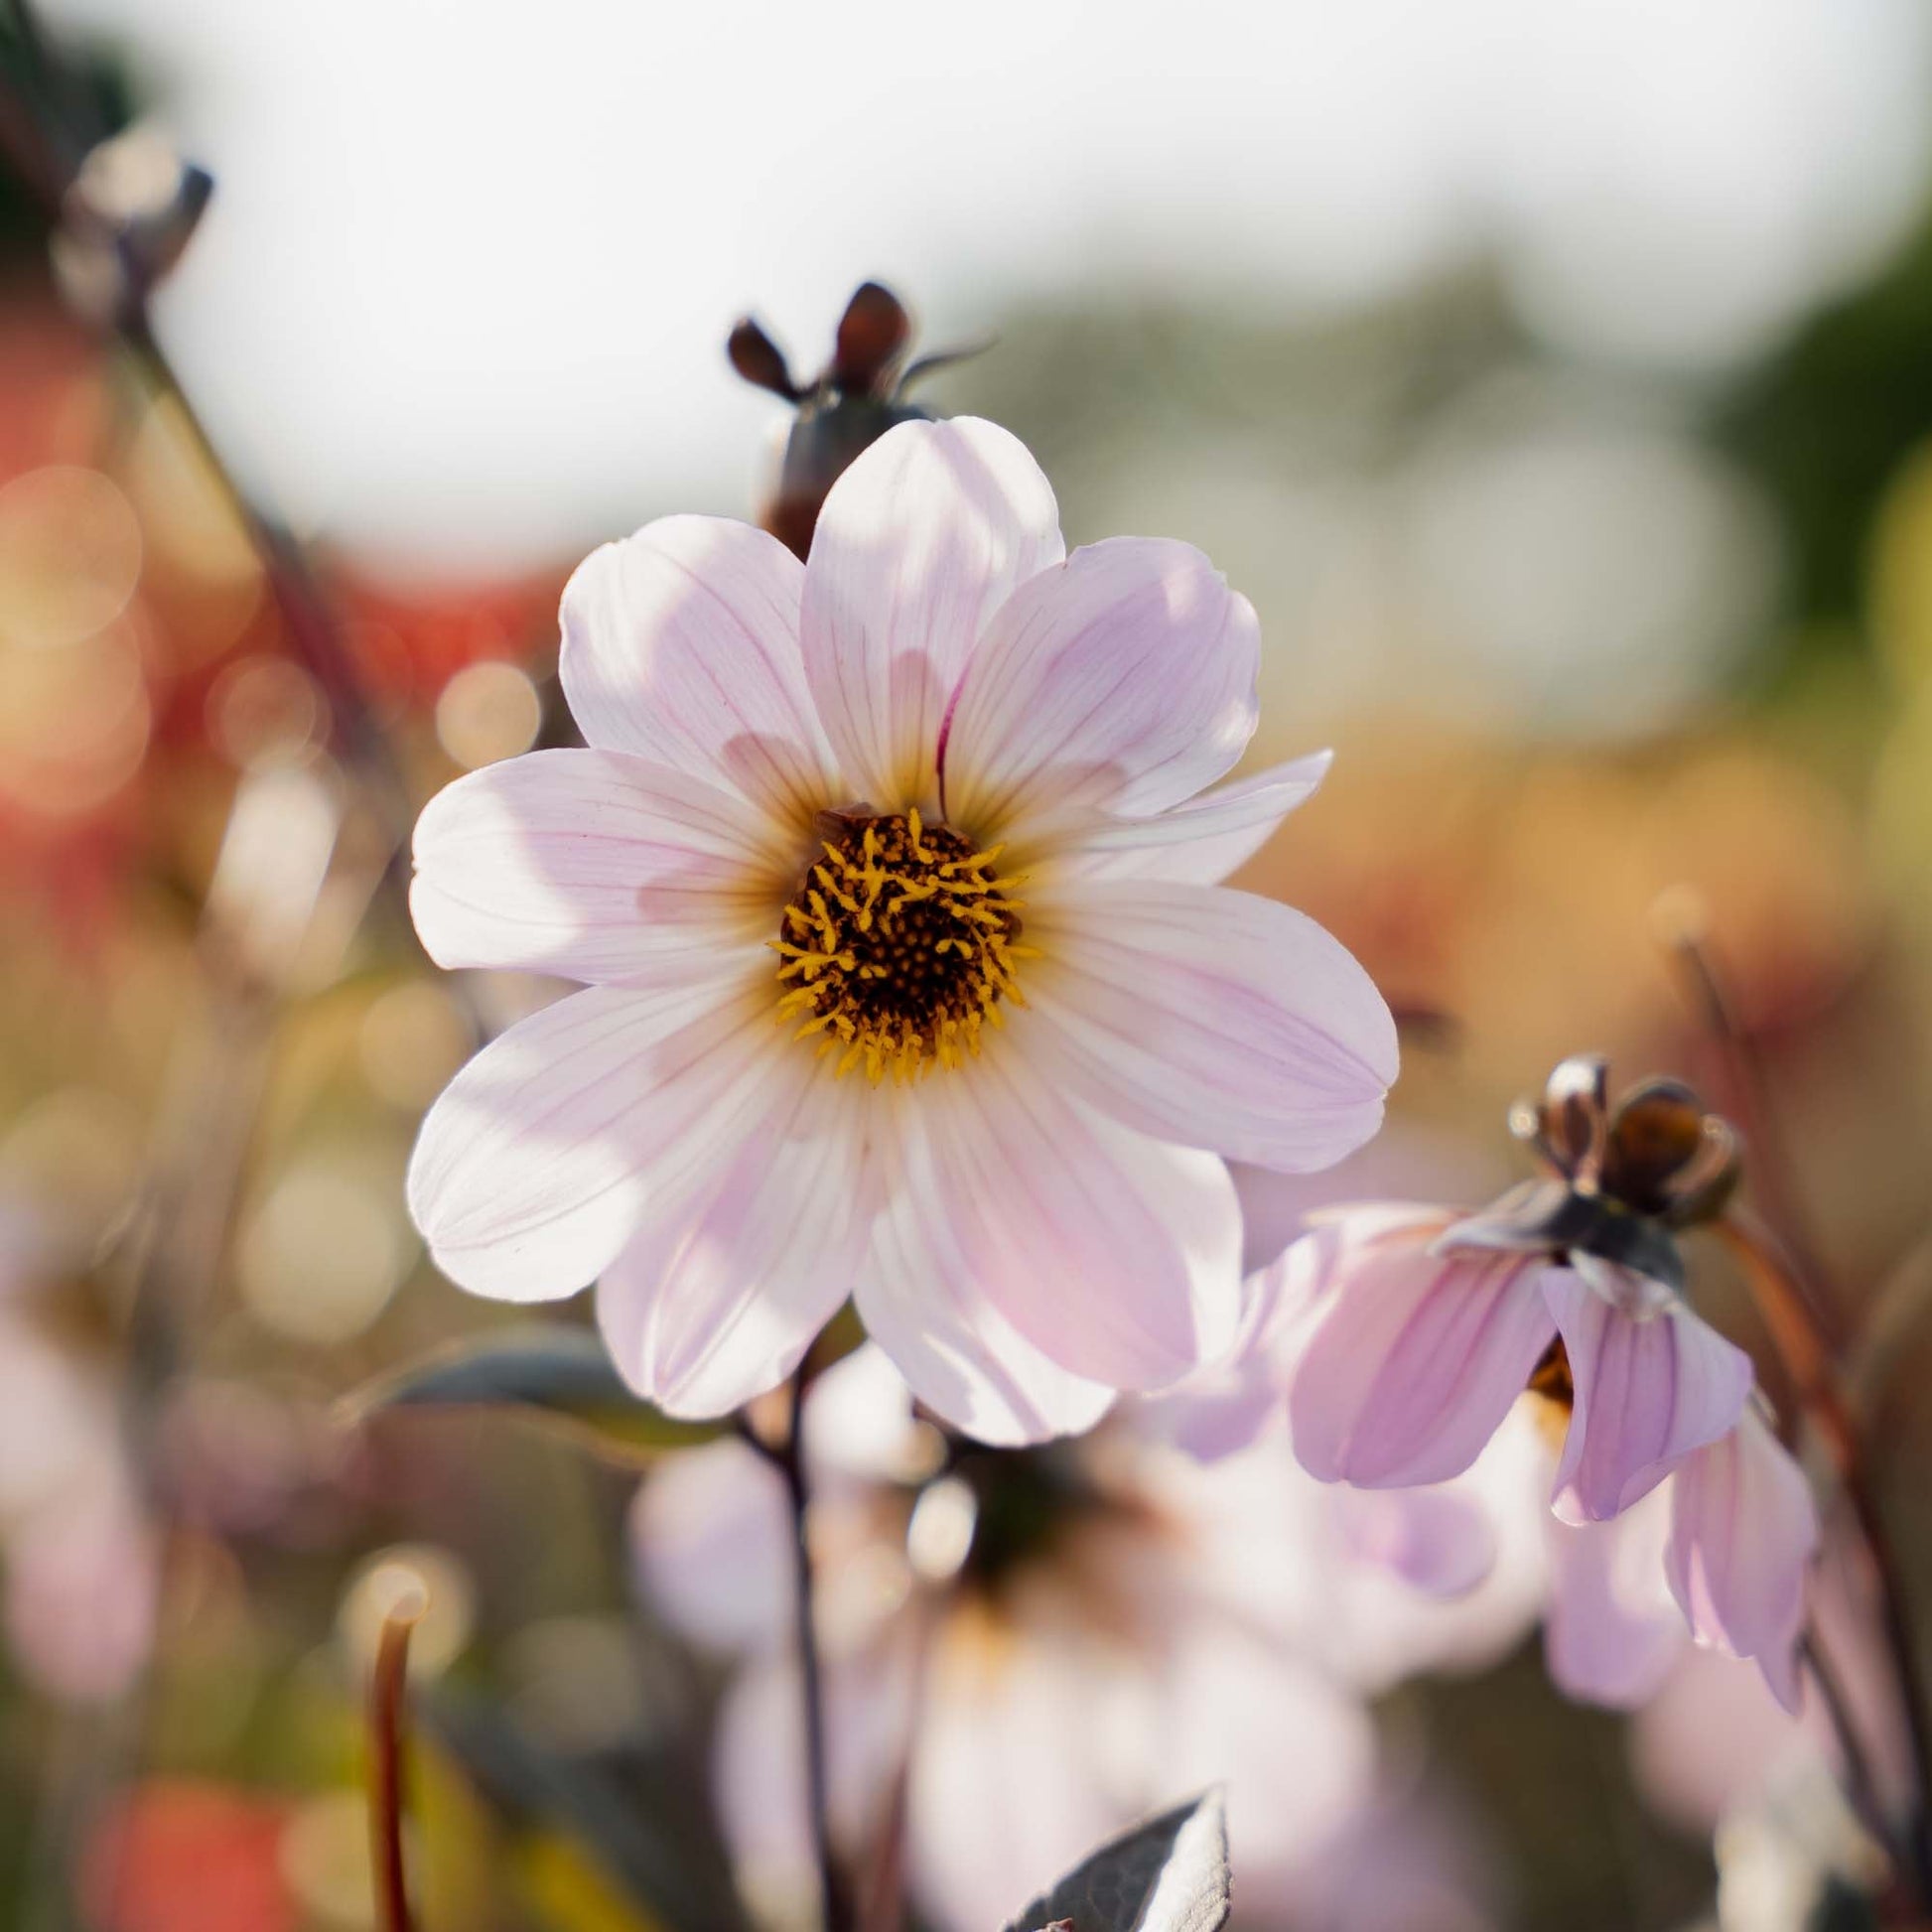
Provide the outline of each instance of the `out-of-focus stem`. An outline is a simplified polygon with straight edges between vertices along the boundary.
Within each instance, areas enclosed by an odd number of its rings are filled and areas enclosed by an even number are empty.
[[[409,1640],[424,1607],[419,1592],[392,1607],[382,1623],[370,1684],[368,1708],[369,1744],[368,1791],[372,1862],[379,1932],[413,1932],[414,1922],[408,1895],[403,1847],[403,1788],[406,1771],[406,1677]]]
[[[776,1459],[786,1487],[792,1530],[794,1631],[801,1681],[808,1815],[819,1881],[823,1932],[845,1932],[844,1903],[830,1832],[828,1751],[822,1663],[815,1619],[815,1577],[810,1548],[810,1494],[802,1432],[806,1377],[803,1363],[792,1383],[791,1415],[783,1449]]]
[[[822,1661],[815,1619],[815,1574],[809,1543],[811,1495],[802,1438],[803,1411],[810,1359],[800,1365],[791,1382],[787,1427],[782,1443],[743,1413],[736,1419],[739,1436],[775,1468],[784,1483],[790,1518],[793,1579],[793,1630],[801,1683],[804,1756],[808,1818],[818,1875],[823,1932],[847,1932],[847,1913],[830,1832],[828,1752]]]
[[[1791,1285],[1802,1306],[1805,1325],[1828,1359],[1836,1360],[1842,1340],[1837,1311],[1823,1297],[1823,1277],[1803,1198],[1771,1099],[1769,1082],[1754,1041],[1738,1020],[1721,970],[1703,936],[1698,908],[1672,908],[1663,936],[1692,1004],[1722,1055],[1725,1092],[1721,1098],[1722,1109],[1742,1133],[1749,1151],[1753,1192],[1798,1264]]]
[[[1807,1423],[1830,1457],[1872,1564],[1878,1587],[1880,1625],[1895,1681],[1912,1766],[1915,1804],[1906,1842],[1920,1902],[1932,1908],[1932,1731],[1928,1727],[1926,1692],[1900,1569],[1867,1471],[1856,1421],[1841,1392],[1834,1360],[1824,1339],[1805,1319],[1812,1301],[1804,1293],[1793,1261],[1767,1229],[1734,1211],[1716,1230],[1739,1260],[1754,1299],[1788,1371]]]

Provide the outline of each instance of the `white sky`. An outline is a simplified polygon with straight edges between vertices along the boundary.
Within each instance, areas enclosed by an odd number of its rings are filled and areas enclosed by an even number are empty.
[[[971,334],[1014,295],[1111,286],[1319,305],[1367,298],[1479,246],[1499,246],[1530,312],[1554,338],[1614,354],[1701,366],[1752,351],[1881,251],[1913,213],[1927,166],[1932,11],[1911,0],[982,0],[972,8],[589,0],[44,0],[51,19],[109,31],[150,62],[183,139],[220,178],[215,207],[167,300],[163,325],[226,445],[300,523],[410,561],[514,563],[582,546],[667,506],[744,510],[750,451],[769,406],[728,376],[720,342],[735,314],[756,306],[813,368],[849,288],[875,273],[917,300],[933,341]]]

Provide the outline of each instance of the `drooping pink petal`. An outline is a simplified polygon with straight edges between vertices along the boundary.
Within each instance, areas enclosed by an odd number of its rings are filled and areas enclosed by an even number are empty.
[[[467,1064],[428,1112],[411,1159],[407,1186],[409,1210],[439,1268],[471,1292],[510,1301],[558,1300],[588,1285],[624,1247],[660,1191],[676,1194],[688,1173],[729,1152],[772,1060],[773,1032],[760,964],[714,981],[704,959],[705,977],[660,988],[597,987],[571,996],[511,1028]]]
[[[1045,865],[1087,878],[1168,880],[1204,885],[1219,884],[1261,849],[1285,817],[1316,791],[1333,759],[1324,751],[1217,788],[1167,810],[1134,818],[1082,810],[1054,822],[1027,826],[1026,851],[1016,863]]]
[[[1114,1402],[1114,1389],[1064,1370],[1019,1333],[995,1305],[963,1250],[956,1227],[934,1219],[912,1195],[904,1171],[907,1133],[890,1125],[881,1140],[886,1173],[869,1252],[856,1288],[855,1303],[868,1331],[924,1406],[980,1442],[1010,1448],[1086,1431]]]
[[[1556,1479],[1555,1507],[1562,1519],[1574,1523],[1604,1520],[1627,1508],[1665,1477],[1684,1456],[1730,1431],[1741,1413],[1754,1376],[1748,1357],[1674,1298],[1659,1303],[1656,1291],[1621,1269],[1630,1289],[1618,1308],[1574,1270],[1552,1266],[1542,1275],[1543,1291],[1564,1340],[1576,1397]]]
[[[640,1395],[675,1417],[700,1418],[728,1414],[783,1381],[848,1295],[865,1245],[871,1209],[865,1163],[865,1088],[861,1082],[834,1082],[826,1068],[804,1052],[786,1052],[763,1089],[760,1113],[741,1141],[696,1175],[696,1192],[681,1200],[657,1200],[637,1235],[603,1272],[597,1288],[598,1322],[621,1373]]]
[[[1170,883],[1074,881],[1025,893],[1026,941],[1043,955],[1028,964],[1024,987],[1029,1008],[1012,1022],[1016,1041],[1084,1099],[1143,1133],[1278,1170],[1305,1173],[1336,1162],[1376,1133],[1398,1065],[1397,1035],[1387,1005],[1354,957],[1312,920],[1275,901],[1222,889]]]
[[[591,746],[640,756],[729,788],[789,821],[807,823],[815,810],[839,801],[831,754],[805,683],[798,629],[804,568],[778,540],[745,523],[682,514],[657,520],[623,541],[604,545],[579,567],[563,595],[560,677],[573,715]]]
[[[1393,1238],[1342,1251],[1325,1291],[1326,1306],[1294,1370],[1287,1399],[1297,1453],[1312,1475],[1369,1487],[1392,1487],[1445,1481],[1469,1467],[1505,1419],[1556,1330],[1537,1286],[1535,1257],[1437,1255],[1424,1239]]]
[[[644,1595],[682,1636],[711,1650],[774,1652],[790,1640],[793,1589],[789,1513],[782,1477],[770,1461],[745,1441],[727,1438],[693,1447],[657,1461],[640,1487],[629,1514],[629,1549]]]
[[[1550,1524],[1552,1571],[1545,1638],[1546,1660],[1553,1680],[1569,1697],[1613,1708],[1634,1708],[1654,1693],[1685,1644],[1684,1626],[1664,1583],[1663,1556],[1669,1521],[1668,1498],[1658,1493],[1642,1499],[1610,1523]]]
[[[1796,1714],[1800,1701],[1797,1645],[1805,1617],[1807,1574],[1820,1537],[1815,1504],[1803,1472],[1755,1412],[1747,1408],[1735,1430],[1686,1458],[1673,1479],[1673,1522],[1666,1564],[1670,1586],[1697,1638],[1735,1657],[1756,1660],[1769,1689],[1786,1710]]]
[[[976,418],[901,424],[877,441],[842,474],[824,501],[805,572],[800,626],[806,677],[824,727],[853,794],[886,811],[937,804],[936,761],[941,730],[961,672],[993,614],[1019,585],[1064,556],[1053,493],[1028,451],[1006,431]]]
[[[444,967],[514,968],[599,984],[643,973],[667,953],[758,945],[770,937],[796,861],[767,820],[736,794],[667,766],[616,753],[550,749],[491,764],[453,782],[431,800],[416,824],[411,911],[425,948]]]
[[[1239,758],[1255,728],[1259,632],[1253,609],[1192,545],[1127,537],[1087,546],[1020,585],[994,618],[960,681],[941,763],[947,816],[985,839],[1003,838],[1027,820],[1081,805],[1135,815],[1166,810],[1221,777]]]
[[[1021,1334],[1069,1372],[1125,1390],[1168,1386],[1228,1347],[1241,1312],[1239,1209],[1224,1164],[1210,1154],[1154,1142],[1071,1102],[1017,1051],[993,1051],[957,1074],[929,1081],[909,1095],[899,1117],[908,1139],[903,1174],[919,1211],[946,1230],[982,1291]]]

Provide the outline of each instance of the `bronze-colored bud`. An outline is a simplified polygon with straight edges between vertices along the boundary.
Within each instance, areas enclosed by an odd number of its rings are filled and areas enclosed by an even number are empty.
[[[1621,1098],[1611,1119],[1603,1175],[1603,1188],[1639,1212],[1661,1213],[1670,1203],[1672,1181],[1696,1159],[1706,1144],[1704,1106],[1686,1084],[1664,1076],[1641,1081]]]
[[[881,395],[890,391],[892,374],[911,340],[911,320],[899,299],[880,283],[868,281],[855,291],[838,326],[830,374],[834,384],[847,395]]]
[[[755,318],[745,317],[733,329],[727,343],[728,355],[736,372],[745,380],[790,401],[796,401],[802,393],[793,380],[784,354]]]

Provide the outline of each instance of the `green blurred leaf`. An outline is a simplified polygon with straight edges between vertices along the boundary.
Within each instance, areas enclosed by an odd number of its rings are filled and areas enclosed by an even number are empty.
[[[1168,1811],[1101,1847],[1010,1923],[1005,1932],[1041,1932],[1041,1928],[1070,1923],[1074,1932],[1218,1932],[1230,1913],[1230,1888],[1223,1795],[1218,1788]]]
[[[370,1382],[344,1399],[340,1413],[353,1425],[398,1409],[495,1408],[591,1437],[591,1447],[630,1461],[659,1449],[705,1441],[719,1434],[725,1425],[682,1423],[666,1417],[629,1393],[596,1334],[560,1324],[532,1324],[450,1348]]]

